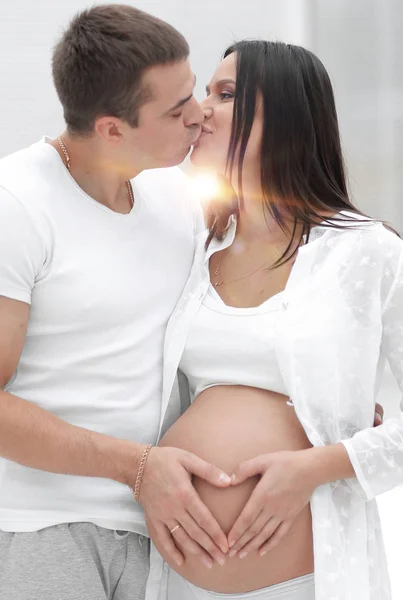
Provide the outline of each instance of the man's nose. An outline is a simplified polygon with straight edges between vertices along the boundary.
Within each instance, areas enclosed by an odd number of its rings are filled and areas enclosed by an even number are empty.
[[[193,99],[192,106],[192,110],[188,117],[188,121],[185,125],[194,127],[195,125],[200,127],[206,120],[211,118],[213,112],[212,108],[205,106],[204,102],[198,103],[194,97]]]
[[[204,112],[201,106],[194,97],[191,105],[192,110],[188,115],[188,122],[185,124],[188,126],[201,126],[204,120]]]

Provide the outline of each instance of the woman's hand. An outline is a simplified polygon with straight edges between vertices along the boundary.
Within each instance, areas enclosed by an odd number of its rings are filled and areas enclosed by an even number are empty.
[[[274,548],[289,530],[294,520],[308,503],[317,487],[330,482],[355,477],[355,473],[346,450],[342,443],[332,445],[312,448],[306,450],[277,452],[259,456],[240,464],[232,477],[232,485],[236,485],[253,476],[261,475],[261,479],[255,488],[242,512],[229,534],[230,558],[238,552],[241,559],[256,549],[262,555]]]
[[[230,558],[238,553],[241,559],[256,549],[262,555],[275,547],[288,531],[297,516],[309,502],[314,491],[319,485],[342,478],[356,476],[342,444],[294,452],[278,452],[260,456],[240,464],[233,476],[232,485],[238,485],[250,477],[261,474],[261,479],[229,534]],[[374,427],[383,424],[384,409],[378,402],[375,407]]]
[[[240,464],[233,475],[232,485],[236,485],[241,483],[252,476],[261,475],[261,479],[252,493],[248,502],[230,532],[228,538],[230,549],[230,558],[238,553],[241,559],[257,549],[262,556],[277,545],[281,538],[287,533],[295,519],[309,502],[314,491],[319,484],[315,475],[309,455],[310,450],[277,452],[259,456]]]
[[[147,462],[141,486],[139,499],[150,523],[155,530],[158,541],[169,556],[180,566],[184,560],[178,546],[187,553],[199,556],[207,567],[212,567],[214,558],[219,564],[224,564],[228,546],[227,539],[213,516],[198,496],[191,482],[192,474],[217,487],[229,487],[231,478],[221,470],[191,453],[176,448],[166,447],[151,449]]]

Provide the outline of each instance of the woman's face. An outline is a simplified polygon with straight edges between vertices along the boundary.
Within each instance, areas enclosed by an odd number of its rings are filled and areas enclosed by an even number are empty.
[[[225,174],[232,125],[235,89],[236,85],[236,56],[233,52],[223,60],[216,70],[207,88],[207,97],[201,104],[205,112],[205,118],[202,128],[202,133],[191,155],[191,161],[194,165],[213,170],[218,173]],[[263,120],[262,107],[258,96],[254,120],[245,156],[243,170],[243,177],[249,170],[257,173],[260,168],[260,154]],[[236,174],[237,152],[235,156],[234,177]]]

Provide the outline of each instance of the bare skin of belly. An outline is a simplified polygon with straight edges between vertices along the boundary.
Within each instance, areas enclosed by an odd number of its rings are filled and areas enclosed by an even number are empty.
[[[231,474],[241,461],[263,454],[285,450],[299,450],[309,448],[310,444],[293,408],[286,404],[287,397],[276,393],[254,388],[238,386],[216,386],[203,392],[162,438],[160,445],[182,448],[195,454]],[[300,514],[287,534],[276,548],[262,557],[256,551],[241,560],[238,556],[228,559],[224,567],[215,563],[211,570],[206,568],[201,561],[193,556],[185,555],[185,560],[181,568],[172,562],[156,543],[157,548],[171,567],[191,583],[205,589],[223,593],[242,593],[266,587],[313,572],[313,550],[311,512],[308,505]],[[195,477],[193,482],[196,491],[217,520],[225,534],[229,532],[258,482],[258,478],[254,477],[238,486],[225,489],[216,488]],[[150,534],[153,539],[153,532],[151,527]]]

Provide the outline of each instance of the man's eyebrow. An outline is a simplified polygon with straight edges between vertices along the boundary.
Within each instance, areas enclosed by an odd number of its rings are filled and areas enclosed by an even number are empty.
[[[168,109],[165,113],[165,115],[179,108],[185,104],[193,97],[193,92],[192,94],[185,98],[180,100],[174,105]],[[194,75],[194,87],[196,84],[196,75]]]
[[[230,78],[225,78],[227,79],[222,79],[214,83],[217,88],[227,84],[232,84],[236,85],[236,81],[235,80]],[[210,85],[207,85],[206,88],[207,95],[208,94],[210,93]]]

